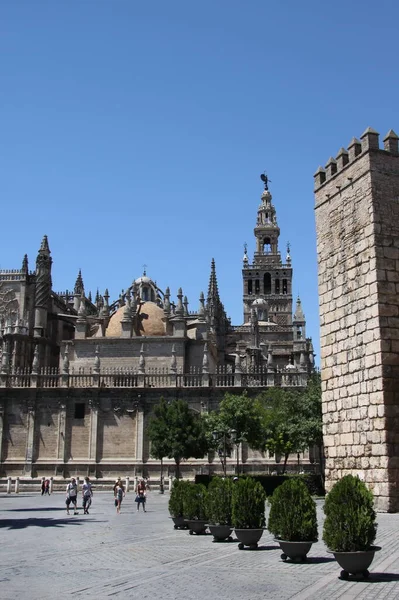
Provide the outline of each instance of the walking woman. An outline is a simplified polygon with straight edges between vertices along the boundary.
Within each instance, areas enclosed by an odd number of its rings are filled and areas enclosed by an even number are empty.
[[[125,495],[125,492],[123,484],[121,480],[120,479],[114,489],[115,501],[116,511],[118,515],[120,513],[121,505],[123,499]]]

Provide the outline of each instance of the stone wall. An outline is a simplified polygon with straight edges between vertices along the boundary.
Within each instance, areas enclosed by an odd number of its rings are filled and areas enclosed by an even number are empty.
[[[14,389],[0,388],[0,476],[49,477],[85,476],[107,478],[119,475],[132,476],[149,475],[159,477],[160,463],[151,457],[150,446],[146,431],[150,416],[162,397],[168,400],[184,398],[193,410],[199,412],[215,410],[226,392],[237,394],[243,393],[243,388],[162,388],[110,389],[102,388]],[[217,453],[202,459],[183,461],[182,468],[183,475],[191,477],[200,472],[222,472],[221,464]],[[271,471],[277,467],[273,457],[268,457],[244,447],[240,451],[240,463],[245,462],[244,469],[262,471],[271,466]],[[166,473],[170,470],[174,473],[174,460],[166,459],[164,463]],[[230,473],[234,472],[236,457],[234,452],[228,462]],[[297,455],[290,457],[289,464],[297,466]],[[248,393],[255,396],[262,390],[250,389]],[[308,456],[302,458],[301,465],[309,465]]]
[[[354,139],[347,151],[341,149],[336,160],[332,159],[316,173],[315,193],[321,340],[321,356],[324,436],[327,489],[337,480],[350,472],[365,480],[374,493],[377,509],[385,511],[399,511],[399,471],[397,467],[399,444],[398,418],[399,414],[399,392],[398,387],[399,365],[399,159],[393,131],[389,151],[379,149],[377,133],[369,129],[363,134],[361,144]]]

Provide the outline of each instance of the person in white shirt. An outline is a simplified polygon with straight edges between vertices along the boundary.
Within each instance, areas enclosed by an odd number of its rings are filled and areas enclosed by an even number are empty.
[[[78,514],[77,509],[77,496],[78,490],[76,480],[75,478],[71,478],[71,482],[67,485],[66,491],[67,495],[66,498],[67,514],[69,514],[69,507],[71,503],[73,504],[74,508],[74,514]]]

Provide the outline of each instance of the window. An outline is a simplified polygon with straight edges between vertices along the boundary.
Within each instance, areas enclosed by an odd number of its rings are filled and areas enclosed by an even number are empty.
[[[142,297],[143,301],[148,301],[149,298],[148,293],[148,289],[147,287],[143,287],[142,290]]]
[[[270,294],[271,292],[271,274],[269,273],[265,273],[264,276],[264,293],[266,294]]]
[[[260,292],[260,284],[259,279],[256,279],[255,282],[255,294],[259,294]]]
[[[280,293],[280,281],[281,280],[277,279],[275,281],[275,293],[278,294]]]
[[[270,238],[264,238],[263,243],[263,252],[266,253],[270,253],[271,251],[271,242]]]
[[[74,418],[77,419],[84,419],[85,415],[85,404],[83,403],[75,403],[74,412]]]
[[[287,294],[288,292],[287,279],[283,279],[282,282],[282,292],[283,294]]]
[[[252,295],[252,280],[248,280],[248,295]]]

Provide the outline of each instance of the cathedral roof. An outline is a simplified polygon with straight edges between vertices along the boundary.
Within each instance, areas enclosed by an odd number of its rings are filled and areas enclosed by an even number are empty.
[[[139,319],[139,326],[138,335],[143,336],[165,336],[165,318],[163,309],[153,302],[142,302],[138,315]],[[111,317],[105,335],[107,337],[121,337],[121,322],[124,316],[125,306],[121,306]]]

